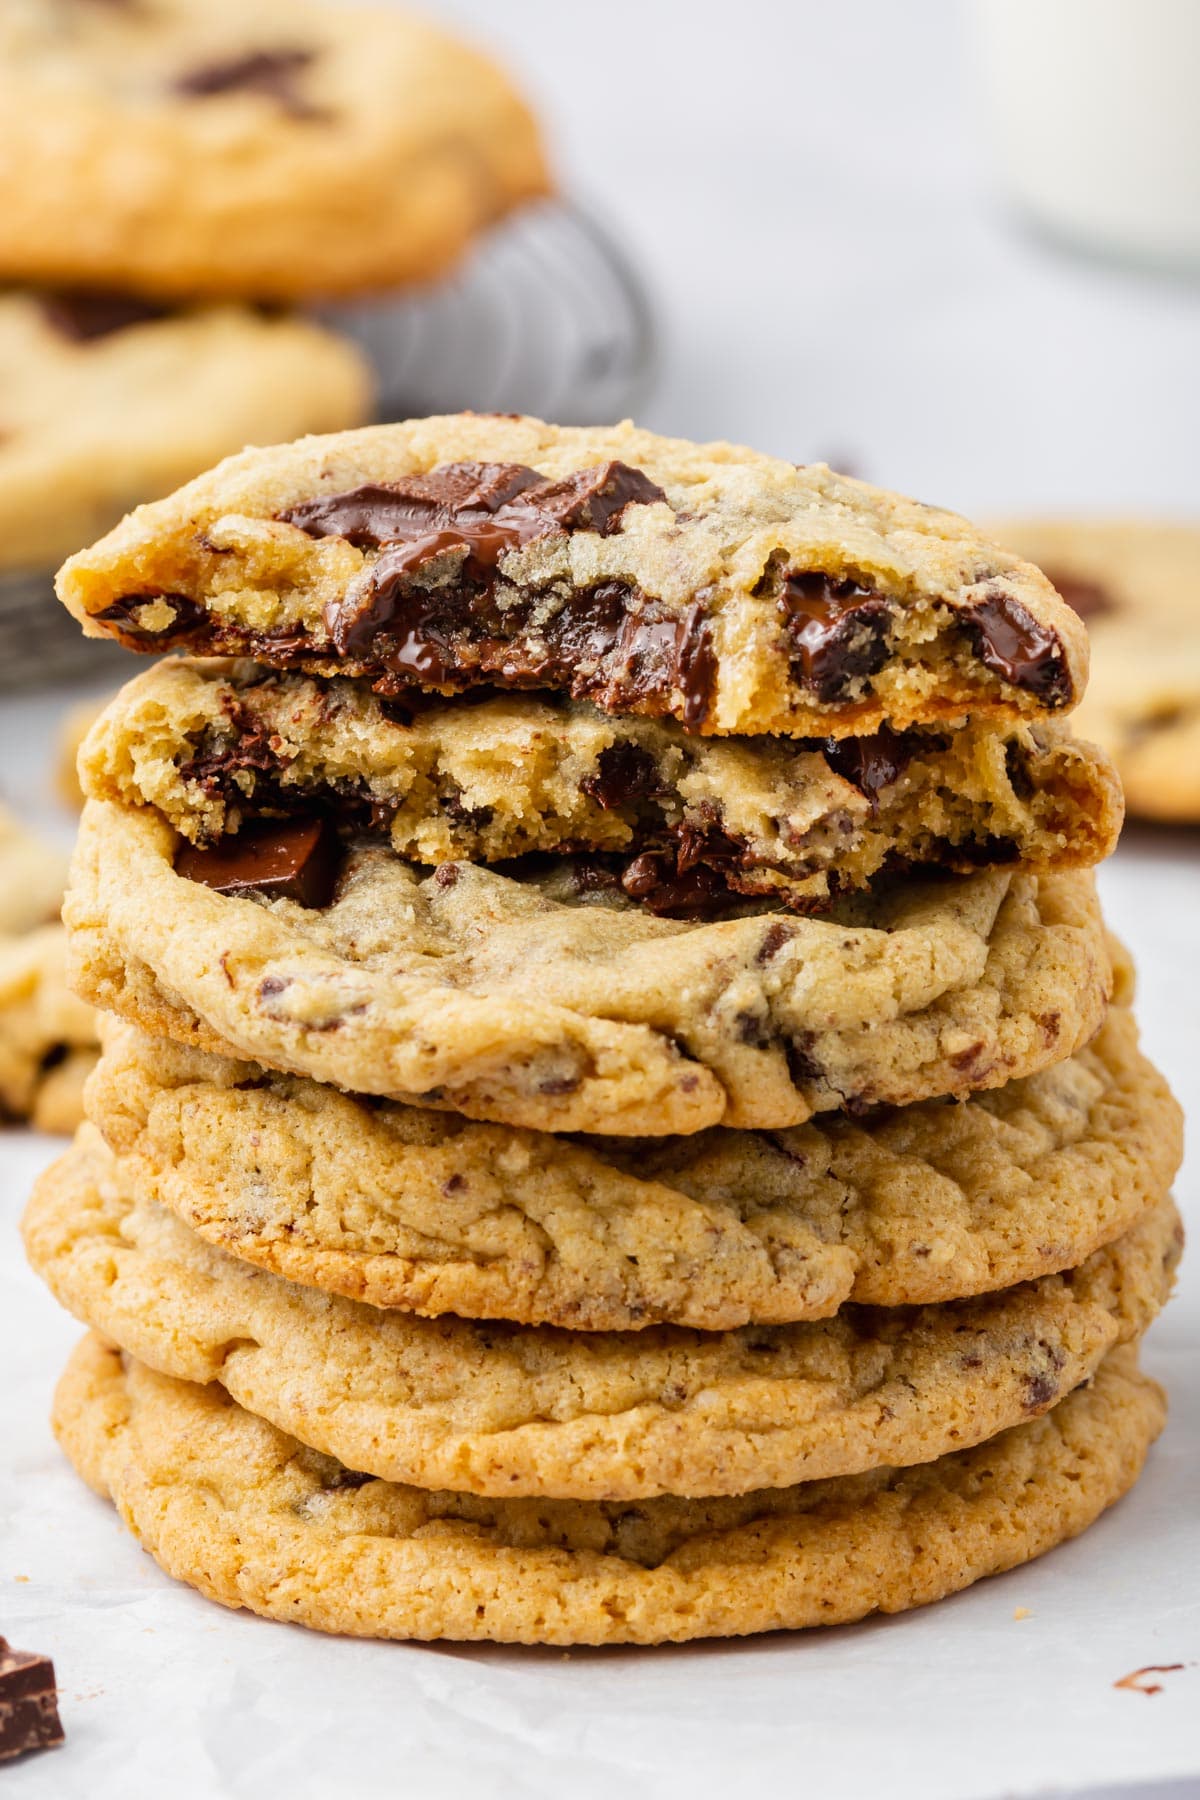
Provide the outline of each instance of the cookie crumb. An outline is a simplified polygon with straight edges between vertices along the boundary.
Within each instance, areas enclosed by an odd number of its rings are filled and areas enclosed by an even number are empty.
[[[1179,1662],[1167,1665],[1147,1665],[1133,1671],[1113,1683],[1114,1688],[1136,1692],[1147,1695],[1157,1694],[1163,1691],[1162,1684],[1158,1682],[1148,1682],[1143,1679],[1151,1675],[1170,1673],[1180,1671],[1186,1666],[1182,1663]]]

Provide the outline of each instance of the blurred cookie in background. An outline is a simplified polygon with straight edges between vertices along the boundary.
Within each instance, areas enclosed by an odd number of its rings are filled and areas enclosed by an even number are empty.
[[[392,8],[326,6],[307,0],[126,0],[7,0],[0,12],[0,278],[36,285],[95,286],[163,297],[231,296],[282,301],[386,289],[428,279],[451,267],[478,232],[525,199],[546,194],[549,182],[536,124],[506,78],[488,59],[429,24]]]
[[[270,443],[361,423],[372,406],[372,377],[360,352],[333,332],[294,316],[270,316],[238,305],[169,312],[109,294],[10,292],[0,294],[0,571],[50,569],[137,503],[156,497],[247,442]]]
[[[82,1115],[82,1087],[96,1060],[98,1039],[94,1012],[68,990],[65,974],[66,936],[59,915],[66,874],[66,855],[35,838],[7,812],[0,808],[0,1124],[27,1119],[38,1129],[65,1134],[74,1130]]]
[[[1090,685],[1072,721],[1077,734],[1103,745],[1117,763],[1130,815],[1170,823],[1200,823],[1200,525],[1129,519],[1098,520],[1032,519],[1003,520],[990,528],[996,539],[1039,565],[1087,625],[1092,647]]]

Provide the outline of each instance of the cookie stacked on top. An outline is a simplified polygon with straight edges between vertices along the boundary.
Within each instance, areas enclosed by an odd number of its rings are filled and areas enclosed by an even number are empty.
[[[113,1016],[77,1143],[40,1183],[25,1225],[30,1256],[60,1299],[93,1328],[62,1379],[54,1415],[66,1451],[168,1570],[227,1604],[359,1635],[645,1643],[845,1620],[931,1601],[1076,1534],[1131,1485],[1162,1422],[1162,1395],[1136,1368],[1136,1342],[1167,1295],[1180,1239],[1168,1192],[1180,1151],[1175,1102],[1137,1047],[1128,963],[1104,931],[1089,868],[1112,848],[1122,809],[1111,765],[1063,724],[1086,679],[1083,628],[1041,575],[952,517],[832,474],[730,448],[467,414],[250,452],[130,519],[63,569],[59,593],[90,634],[184,652],[131,682],[94,729],[80,757],[87,803],[67,911],[78,990]]]

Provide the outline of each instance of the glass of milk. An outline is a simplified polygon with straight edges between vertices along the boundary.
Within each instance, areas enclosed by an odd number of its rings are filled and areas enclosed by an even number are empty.
[[[1200,272],[1200,0],[976,0],[984,79],[1002,176],[1014,201],[1039,225],[1081,248],[1177,270]]]

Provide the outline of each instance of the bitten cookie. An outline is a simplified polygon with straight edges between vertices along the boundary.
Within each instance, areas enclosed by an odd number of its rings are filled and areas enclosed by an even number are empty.
[[[491,62],[435,27],[392,7],[334,7],[307,0],[158,0],[153,1],[6,0],[0,23],[0,181],[7,197],[0,224],[0,268],[10,281],[80,285],[182,298],[202,294],[278,301],[387,288],[435,276],[453,262],[480,229],[549,185],[536,129],[527,109]]]
[[[905,883],[816,919],[772,912],[701,923],[656,918],[619,892],[583,885],[571,860],[517,877],[465,862],[422,871],[371,840],[343,855],[310,833],[291,841],[249,895],[216,892],[187,876],[175,832],[151,810],[87,802],[64,915],[70,928],[73,980],[87,999],[156,1033],[353,1090],[443,1105],[469,1116],[543,1129],[663,1136],[716,1124],[774,1127],[796,1124],[815,1112],[968,1093],[1034,1072],[1076,1052],[1102,1021],[1113,976],[1090,873],[1032,876],[999,871],[925,885]]]
[[[1122,1238],[1071,1271],[992,1296],[910,1311],[846,1308],[824,1321],[710,1334],[660,1326],[638,1333],[582,1333],[387,1312],[286,1282],[216,1250],[153,1202],[134,1198],[124,1173],[92,1128],[84,1126],[72,1150],[39,1179],[22,1227],[29,1260],[63,1306],[151,1367],[184,1380],[220,1381],[239,1403],[349,1467],[394,1481],[485,1494],[605,1500],[734,1494],[886,1466],[923,1463],[989,1437],[1044,1410],[1089,1377],[1112,1346],[1141,1336],[1167,1297],[1183,1239],[1179,1216],[1169,1199],[1160,1202]]]
[[[166,491],[245,443],[270,443],[359,423],[370,414],[373,379],[361,355],[350,343],[309,321],[227,305],[172,313],[118,295],[0,292],[0,570],[52,569],[66,554],[110,526],[132,505]],[[0,145],[9,122],[0,101]],[[78,10],[106,14],[109,6],[91,4]]]
[[[1076,722],[1080,732],[1105,747],[1117,763],[1131,814],[1172,823],[1200,823],[1200,526],[1143,520],[1088,521],[1016,520],[999,524],[998,535],[1044,562],[1049,576],[1086,623],[1094,650],[1092,684]]]
[[[848,1622],[923,1605],[1034,1558],[1084,1530],[1134,1484],[1166,1416],[1162,1389],[1138,1371],[1132,1349],[1111,1353],[1090,1385],[1076,1390],[1051,1412],[985,1444],[916,1469],[892,1470],[721,1500],[650,1500],[637,1505],[483,1499],[375,1482],[311,1451],[236,1405],[219,1386],[197,1387],[153,1373],[90,1336],[76,1349],[57,1391],[53,1421],[60,1443],[86,1481],[116,1504],[130,1529],[167,1572],[227,1606],[352,1636],[559,1644],[656,1643]]]
[[[463,859],[496,864],[534,853],[587,855],[588,875],[667,917],[711,917],[747,896],[810,912],[896,868],[924,873],[1012,864],[1035,871],[1092,865],[1113,849],[1123,813],[1119,784],[1102,753],[1071,740],[1058,722],[891,732],[806,747],[784,739],[731,740],[696,737],[669,721],[614,718],[581,701],[555,704],[527,695],[431,704],[407,719],[358,683],[167,658],[121,692],[89,738],[81,767],[88,792],[96,798],[154,807],[201,851],[186,861],[193,878],[226,887],[233,867],[259,849],[280,821],[330,819],[340,830],[374,829],[402,856],[432,865]]]
[[[291,1280],[383,1307],[585,1329],[628,1330],[668,1322],[711,1330],[831,1316],[847,1300],[892,1306],[941,1302],[1007,1287],[1076,1265],[1120,1235],[1168,1190],[1182,1154],[1182,1116],[1163,1079],[1139,1053],[1133,1013],[1116,1005],[1092,1043],[1070,1060],[952,1107],[933,1101],[854,1120],[835,1114],[783,1133],[711,1131],[677,1139],[580,1141],[467,1122],[452,1114],[350,1097],[320,1084],[194,1051],[109,1022],[104,1055],[87,1091],[87,1111],[121,1159],[133,1191],[166,1206],[209,1243]]]
[[[698,445],[634,429],[561,429],[533,419],[463,414],[374,428],[233,458],[166,500],[143,508],[60,571],[58,594],[87,631],[144,651],[183,646],[321,674],[367,677],[384,695],[490,687],[562,691],[613,713],[667,716],[707,734],[859,735],[973,715],[978,721],[1038,717],[1073,706],[1087,681],[1085,628],[1037,569],[991,544],[963,519],[814,466],[799,467],[726,444]]]

